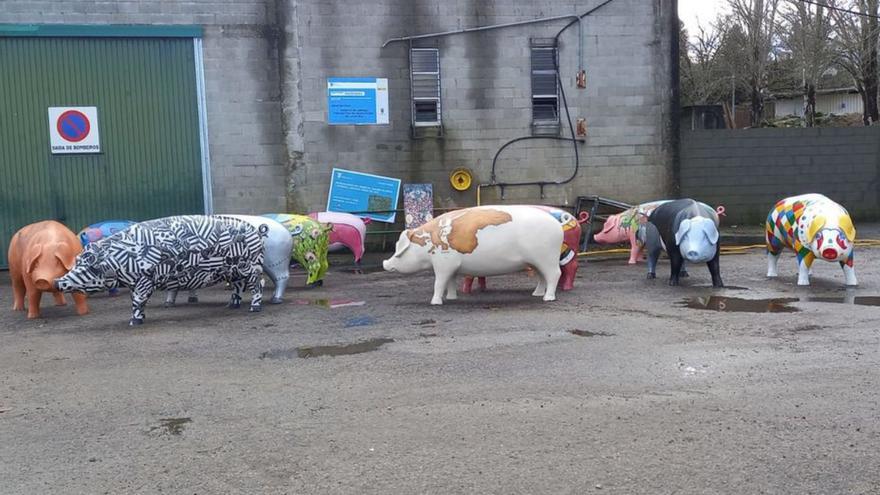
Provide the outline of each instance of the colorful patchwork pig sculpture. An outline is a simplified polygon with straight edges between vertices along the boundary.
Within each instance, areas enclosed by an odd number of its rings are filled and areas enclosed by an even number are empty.
[[[349,213],[331,212],[311,212],[308,216],[321,223],[329,224],[333,227],[329,234],[329,244],[328,251],[334,252],[346,247],[353,253],[355,264],[359,264],[365,252],[365,246],[366,226],[370,221],[369,217],[364,219]]]
[[[438,305],[443,304],[443,294],[449,300],[457,298],[456,275],[462,273],[480,277],[517,272],[531,266],[538,272],[539,282],[533,296],[543,296],[544,301],[555,301],[557,284],[561,275],[559,264],[559,253],[563,240],[563,232],[557,219],[532,205],[500,206],[469,207],[436,217],[419,228],[402,231],[393,256],[383,262],[384,269],[391,272],[412,273],[433,268],[435,276],[434,289],[431,304]]]
[[[315,287],[323,284],[323,278],[327,271],[329,266],[327,259],[330,226],[318,222],[308,216],[292,214],[265,214],[264,217],[273,219],[282,224],[288,231],[292,239],[292,258],[298,262],[308,273],[307,286]]]
[[[263,240],[267,230],[256,228],[244,221],[228,217],[192,215],[169,217],[138,223],[121,232],[90,244],[76,259],[76,264],[66,275],[55,280],[55,288],[65,291],[100,291],[121,285],[130,288],[132,303],[130,325],[141,325],[145,319],[144,308],[153,290],[193,290],[225,281],[232,283],[233,293],[228,308],[239,308],[243,289],[251,289],[252,297],[250,311],[261,311],[262,285]]]
[[[263,270],[273,282],[275,289],[270,304],[279,304],[283,302],[283,297],[289,277],[289,262],[292,249],[293,240],[286,227],[274,220],[260,216],[238,215],[218,215],[222,217],[228,217],[247,222],[258,230],[267,229],[263,244]],[[178,290],[169,290],[166,294],[165,307],[174,306]],[[189,302],[198,302],[197,296],[195,291],[190,291]]]
[[[711,274],[713,287],[723,287],[719,263],[720,247],[718,227],[719,223],[718,212],[705,204],[689,199],[679,199],[662,204],[651,212],[648,219],[646,242],[646,248],[648,256],[648,279],[656,278],[655,271],[660,252],[665,249],[670,259],[671,269],[669,285],[678,285],[682,273],[685,260],[692,263],[706,263]]]
[[[853,264],[853,251],[856,233],[853,223],[846,209],[823,195],[819,194],[806,194],[780,200],[770,212],[766,222],[766,237],[768,252],[768,277],[776,277],[778,259],[785,247],[794,250],[797,256],[798,268],[798,285],[810,285],[810,267],[816,258],[831,262],[839,262],[845,274],[845,285],[850,286],[858,285]]]
[[[637,233],[641,217],[650,214],[656,207],[670,200],[661,200],[638,205],[621,213],[609,216],[600,232],[592,236],[597,244],[616,244],[629,241],[630,245],[630,253],[629,264],[636,264],[640,257],[643,245],[637,240]]]
[[[558,284],[558,289],[565,291],[572,291],[578,268],[577,253],[580,247],[581,233],[581,223],[587,219],[579,220],[569,213],[561,209],[540,205],[532,206],[548,213],[559,222],[563,230],[563,243],[560,249],[560,257],[559,262],[562,272]],[[467,274],[463,279],[460,287],[460,291],[467,294],[472,292],[474,277]],[[486,277],[478,277],[478,284],[481,290],[486,290]]]
[[[13,309],[17,311],[25,311],[25,295],[28,301],[27,318],[34,319],[40,317],[40,303],[43,292],[52,292],[56,305],[61,306],[66,304],[63,294],[56,289],[53,283],[55,279],[62,276],[74,267],[76,256],[82,251],[82,247],[76,235],[69,229],[57,221],[43,221],[26,226],[19,230],[11,239],[8,251],[8,260],[14,300]],[[82,315],[89,313],[85,294],[76,293],[72,296],[75,303],[77,314]]]

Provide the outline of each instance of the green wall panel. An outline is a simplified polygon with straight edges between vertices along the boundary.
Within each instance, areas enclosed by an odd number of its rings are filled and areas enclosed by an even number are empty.
[[[170,215],[204,212],[193,40],[185,38],[58,38],[0,37],[0,245],[3,255],[0,265],[5,266],[7,243],[16,230],[29,223],[54,218],[76,231],[93,222],[118,218],[141,220]],[[54,106],[97,106],[101,147],[101,154],[55,155],[50,153],[47,108]]]

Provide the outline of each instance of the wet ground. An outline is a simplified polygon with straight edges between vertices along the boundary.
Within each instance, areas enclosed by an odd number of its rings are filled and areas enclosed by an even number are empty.
[[[164,309],[157,294],[148,306],[146,325],[130,329],[128,293],[114,299],[101,294],[90,299],[91,315],[76,317],[72,305],[57,309],[46,296],[42,319],[31,321],[12,311],[7,272],[0,279],[0,494],[199,493],[623,493],[880,493],[880,273],[880,249],[860,249],[857,255],[858,290],[844,291],[839,267],[817,262],[811,288],[797,288],[794,259],[780,260],[780,280],[766,280],[763,253],[724,256],[721,270],[729,289],[712,289],[706,268],[694,266],[681,287],[667,287],[668,264],[658,267],[658,280],[644,280],[644,266],[627,266],[624,259],[583,262],[575,290],[548,304],[530,296],[534,281],[523,274],[489,278],[490,292],[464,295],[442,307],[428,306],[432,288],[430,275],[402,276],[376,271],[373,258],[360,274],[338,261],[322,288],[306,290],[301,272],[295,274],[283,305],[267,305],[261,314],[223,308],[229,294],[220,287],[200,292],[201,302]]]

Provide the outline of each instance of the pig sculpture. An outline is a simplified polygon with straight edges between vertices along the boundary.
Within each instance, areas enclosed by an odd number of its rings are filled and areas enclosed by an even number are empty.
[[[81,230],[78,235],[84,249],[90,243],[101,239],[107,237],[127,228],[137,222],[127,220],[107,220],[90,225]],[[118,288],[113,287],[108,291],[110,296],[114,296],[118,295]]]
[[[76,235],[67,227],[56,221],[43,221],[28,225],[19,230],[11,239],[8,251],[8,261],[13,292],[13,309],[17,311],[25,311],[25,295],[28,301],[27,310],[27,319],[34,319],[40,317],[40,302],[44,292],[52,292],[56,305],[61,306],[66,304],[64,295],[53,286],[54,279],[62,276],[74,266],[77,254],[82,251],[82,247]],[[85,294],[77,293],[72,296],[75,303],[77,314],[82,315],[89,313]]]
[[[348,213],[332,212],[311,212],[308,216],[321,223],[329,224],[333,227],[329,234],[329,244],[328,251],[333,252],[347,247],[353,253],[355,264],[359,264],[365,252],[365,247],[366,225],[371,220],[368,218],[363,219],[359,217]]]
[[[581,231],[581,223],[587,220],[588,216],[583,220],[579,220],[566,211],[552,207],[540,205],[534,205],[534,207],[546,212],[559,222],[563,231],[563,243],[560,249],[559,263],[561,267],[561,276],[558,283],[558,289],[565,291],[572,290],[578,267],[577,253],[580,247]],[[467,275],[463,278],[460,288],[461,293],[471,293],[474,279],[472,275]],[[481,290],[487,290],[486,277],[478,277],[478,285]]]
[[[609,216],[600,232],[594,235],[593,239],[600,244],[616,244],[629,241],[630,245],[630,257],[627,264],[636,264],[641,256],[643,244],[637,238],[637,233],[640,223],[640,218],[647,215],[657,207],[670,200],[660,200],[641,204],[618,214]]]
[[[250,311],[261,311],[262,292],[263,238],[267,232],[265,228],[258,229],[244,221],[228,217],[192,215],[169,217],[138,223],[121,232],[90,244],[76,259],[76,264],[66,275],[55,280],[55,288],[65,291],[100,291],[121,285],[130,288],[132,303],[130,325],[141,325],[145,319],[144,308],[153,290],[193,290],[224,281],[232,283],[233,293],[228,308],[240,308],[241,292],[250,287],[252,294]]]
[[[282,224],[287,230],[292,238],[292,258],[305,268],[308,275],[307,286],[314,287],[323,285],[323,278],[329,267],[327,258],[330,226],[318,222],[308,216],[292,214],[265,214],[264,217],[273,219]]]
[[[858,285],[853,263],[853,251],[856,233],[853,223],[846,209],[823,195],[819,194],[806,194],[779,200],[769,214],[766,223],[766,238],[768,253],[768,277],[776,277],[779,256],[786,247],[796,251],[798,266],[798,285],[810,285],[810,268],[814,260],[818,258],[831,262],[839,262],[845,276],[845,285],[850,286]]]
[[[383,262],[384,269],[391,272],[412,273],[433,268],[435,278],[432,305],[442,305],[444,292],[447,299],[457,299],[457,293],[455,277],[459,272],[475,276],[492,276],[520,271],[531,265],[538,273],[539,282],[533,296],[543,296],[543,301],[553,301],[560,276],[559,253],[563,240],[563,233],[558,220],[544,211],[529,205],[485,206],[462,209],[439,216],[418,228],[403,231],[397,242],[394,255]]]
[[[228,217],[240,220],[248,223],[258,230],[266,228],[266,236],[263,243],[263,270],[273,282],[275,289],[270,304],[279,304],[283,302],[283,297],[289,277],[289,262],[293,243],[292,238],[285,226],[276,221],[266,217],[243,215],[218,215],[222,217]],[[169,290],[166,294],[165,307],[172,306],[176,303],[177,290]],[[190,291],[189,302],[198,302],[196,291]]]
[[[671,271],[669,285],[678,285],[683,269],[685,260],[692,263],[707,263],[714,287],[723,287],[719,263],[720,252],[719,233],[718,229],[719,221],[717,211],[705,204],[689,199],[679,199],[662,204],[652,211],[648,218],[646,245],[648,257],[648,278],[655,278],[656,265],[661,250],[665,249],[670,259]]]

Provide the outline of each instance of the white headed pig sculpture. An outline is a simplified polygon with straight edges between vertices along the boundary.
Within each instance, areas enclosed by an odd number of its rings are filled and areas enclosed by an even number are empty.
[[[776,277],[778,258],[786,247],[795,251],[798,263],[798,285],[810,285],[810,268],[814,260],[818,258],[831,262],[839,262],[844,272],[846,286],[854,286],[858,285],[853,264],[853,249],[856,235],[856,231],[848,212],[840,205],[821,194],[805,194],[779,200],[771,211],[766,222],[766,237],[768,252],[768,277]]]
[[[521,271],[530,265],[539,273],[539,283],[532,295],[543,296],[543,301],[553,301],[561,271],[559,265],[559,251],[563,241],[563,231],[558,221],[544,211],[528,205],[473,207],[446,213],[417,228],[401,232],[394,255],[383,262],[384,269],[391,272],[412,273],[433,268],[435,275],[434,291],[431,304],[442,305],[444,292],[447,299],[457,299],[455,276],[458,272],[476,276],[492,276]]]

